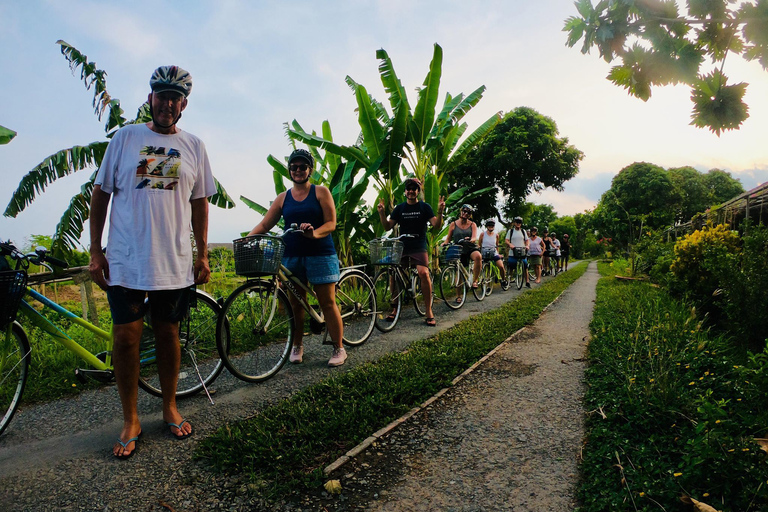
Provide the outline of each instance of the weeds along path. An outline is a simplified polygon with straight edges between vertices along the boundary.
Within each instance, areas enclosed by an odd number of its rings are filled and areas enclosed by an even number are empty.
[[[599,275],[593,262],[585,274],[565,291],[534,323],[502,346],[463,380],[439,398],[330,476],[340,480],[346,500],[339,500],[320,493],[298,505],[310,505],[311,510],[355,510],[359,508],[376,511],[447,510],[456,511],[573,511],[576,507],[575,493],[578,477],[578,459],[584,433],[582,401],[584,392],[585,353]]]
[[[376,331],[366,344],[349,350],[348,364],[336,369],[326,367],[331,348],[321,345],[319,336],[308,337],[305,344],[304,365],[286,366],[276,377],[261,385],[249,385],[236,380],[224,372],[213,385],[215,405],[210,405],[203,394],[180,402],[180,409],[195,427],[195,435],[184,442],[177,442],[170,437],[162,421],[160,400],[139,392],[139,411],[142,418],[143,435],[136,455],[127,461],[116,460],[111,454],[111,447],[122,426],[121,412],[116,388],[112,386],[82,393],[78,397],[44,404],[22,407],[5,433],[0,438],[0,510],[167,510],[163,504],[171,504],[174,510],[204,510],[216,507],[214,494],[234,484],[225,477],[215,477],[199,469],[191,459],[192,451],[198,441],[224,424],[251,416],[266,405],[284,399],[307,385],[318,382],[334,372],[344,371],[366,362],[375,360],[390,352],[404,350],[412,341],[433,335],[437,329],[427,326],[411,307],[404,309],[404,317],[393,332],[382,335]],[[482,302],[469,298],[462,310],[450,311],[442,302],[434,304],[439,330],[447,328],[472,315],[495,308],[525,292],[513,290],[502,292],[498,290]],[[207,503],[202,509],[197,505]]]

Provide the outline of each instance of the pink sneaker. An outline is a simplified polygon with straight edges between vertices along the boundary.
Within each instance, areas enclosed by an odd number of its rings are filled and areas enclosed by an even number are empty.
[[[328,363],[328,366],[333,367],[340,366],[344,364],[347,358],[346,350],[342,347],[343,348],[334,348],[333,354],[331,358]]]
[[[302,363],[303,357],[303,345],[301,346],[293,346],[289,359],[291,363],[297,364]]]

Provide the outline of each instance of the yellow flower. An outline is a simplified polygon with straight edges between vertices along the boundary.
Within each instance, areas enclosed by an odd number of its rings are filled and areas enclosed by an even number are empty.
[[[655,381],[656,380],[652,378],[648,380],[650,381],[649,382],[653,383]]]
[[[76,387],[76,384],[74,383],[72,383],[72,387]]]
[[[645,493],[644,492],[640,492],[639,495],[641,497],[645,496]]]
[[[717,424],[721,423],[721,420],[716,420],[715,424],[716,423]]]
[[[693,381],[689,383],[689,386],[691,386],[695,384],[695,382]]]
[[[704,492],[703,497],[709,497],[709,493],[705,493]]]
[[[682,475],[682,473],[680,472],[676,473],[673,474],[674,477],[678,477]]]

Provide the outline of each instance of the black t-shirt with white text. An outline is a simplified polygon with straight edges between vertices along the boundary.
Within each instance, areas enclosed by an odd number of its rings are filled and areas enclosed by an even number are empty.
[[[400,234],[412,234],[417,235],[417,238],[406,238],[402,239],[404,246],[403,254],[408,254],[427,251],[427,243],[426,239],[427,225],[430,219],[435,216],[432,208],[429,204],[419,200],[417,203],[412,205],[405,202],[397,205],[389,217],[400,225]]]

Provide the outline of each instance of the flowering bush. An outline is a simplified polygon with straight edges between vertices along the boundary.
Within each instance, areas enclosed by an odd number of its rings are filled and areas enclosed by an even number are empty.
[[[712,303],[712,294],[721,287],[714,277],[723,275],[723,271],[731,267],[734,263],[734,259],[741,251],[741,241],[738,235],[733,232],[725,225],[714,226],[710,224],[678,241],[674,248],[674,259],[670,268],[674,276],[670,284],[672,290],[682,294],[691,296],[695,301],[707,306]]]

